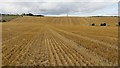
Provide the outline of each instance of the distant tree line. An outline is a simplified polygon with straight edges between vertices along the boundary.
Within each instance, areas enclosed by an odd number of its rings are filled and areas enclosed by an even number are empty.
[[[23,13],[22,16],[35,16],[31,13],[29,13],[27,14]]]
[[[117,16],[90,16],[93,17],[119,17]]]
[[[44,15],[43,15],[35,15],[33,16],[44,17]]]
[[[1,16],[20,16],[22,15],[16,14],[1,14]]]
[[[1,16],[37,16],[44,17],[44,15],[35,15],[31,13],[25,13],[21,14],[1,14]]]
[[[23,12],[22,16],[35,16],[44,17],[44,15],[35,15],[31,13],[26,14],[24,13]]]
[[[4,14],[0,13],[0,17],[2,18],[0,21],[1,22],[6,22],[18,17],[29,16],[44,17],[44,15],[35,15],[31,13],[27,13],[19,14]]]

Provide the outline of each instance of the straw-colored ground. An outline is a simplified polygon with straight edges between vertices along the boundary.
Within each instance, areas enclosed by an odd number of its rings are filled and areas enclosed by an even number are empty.
[[[113,17],[86,18],[70,17],[69,18],[65,17],[58,17],[60,18],[54,17],[46,17],[42,18],[38,17],[21,17],[13,20],[9,22],[3,23],[2,28],[2,51],[3,63],[2,61],[3,66],[35,66],[84,66],[117,66],[118,54],[117,44],[118,38],[118,28],[119,27],[115,26],[117,22],[117,18]],[[105,22],[112,26],[90,26],[91,22],[92,24],[93,22],[97,24],[104,22]]]

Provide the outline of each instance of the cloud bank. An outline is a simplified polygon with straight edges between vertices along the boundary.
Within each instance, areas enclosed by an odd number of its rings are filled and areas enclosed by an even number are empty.
[[[117,0],[112,1],[104,0],[91,0],[91,1],[86,0],[82,1],[84,0],[71,0],[67,1],[63,0],[41,0],[37,1],[39,0],[34,0],[34,2],[33,2],[29,0],[29,2],[26,1],[28,0],[24,1],[20,0],[21,2],[16,2],[18,1],[12,0],[7,0],[5,1],[1,1],[0,4],[0,13],[10,13],[15,14],[30,13],[37,14],[52,15],[60,15],[58,16],[66,15],[68,12],[68,15],[77,16],[81,16],[96,15],[117,15],[118,13],[118,4]]]

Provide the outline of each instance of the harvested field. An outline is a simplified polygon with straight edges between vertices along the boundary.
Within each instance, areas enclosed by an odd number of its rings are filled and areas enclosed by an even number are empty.
[[[27,17],[22,17],[14,19],[10,22],[2,23],[2,65],[5,66],[117,66],[118,64],[118,45],[117,47],[118,39],[118,28],[116,25],[117,21],[117,17],[29,17],[25,16]],[[98,25],[103,22],[107,22],[106,23],[111,25],[109,26],[90,26],[92,22],[93,23],[98,24]]]

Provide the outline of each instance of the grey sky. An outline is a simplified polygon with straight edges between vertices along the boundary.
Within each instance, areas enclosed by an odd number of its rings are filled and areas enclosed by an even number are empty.
[[[87,15],[117,15],[118,11],[118,0],[111,0],[113,1],[105,0],[90,0],[92,1],[88,0],[90,1],[86,0],[66,0],[68,1],[62,0],[34,0],[34,2],[32,2],[32,0],[28,2],[28,0],[25,1],[21,0],[19,1],[21,2],[13,0],[8,0],[4,1],[0,0],[1,1],[0,6],[0,11],[1,9],[0,14],[1,12],[4,13],[13,13],[17,14],[28,13],[40,14],[49,15],[66,15],[67,11],[68,8],[68,11],[69,15],[84,15],[82,16]]]

